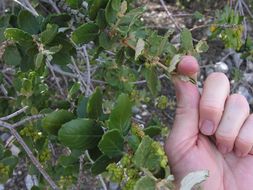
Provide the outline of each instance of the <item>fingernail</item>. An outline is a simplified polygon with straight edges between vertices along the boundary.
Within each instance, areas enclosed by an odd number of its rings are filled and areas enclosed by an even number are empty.
[[[219,144],[218,147],[219,151],[224,154],[226,154],[228,152],[228,148],[225,146],[221,144]]]
[[[242,157],[244,155],[237,149],[236,148],[235,152],[238,157]]]
[[[201,132],[205,135],[212,135],[213,134],[214,126],[213,122],[212,122],[209,120],[204,120],[201,127]]]

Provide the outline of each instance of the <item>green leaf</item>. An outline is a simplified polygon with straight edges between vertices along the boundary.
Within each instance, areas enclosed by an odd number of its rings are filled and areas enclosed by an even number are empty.
[[[98,146],[101,151],[102,152],[107,155],[107,156],[111,158],[121,156],[123,153],[124,143],[124,139],[120,133],[117,129],[112,129],[114,130],[107,131],[102,137],[102,138],[99,143]]]
[[[47,30],[45,30],[40,34],[41,42],[46,45],[50,43],[54,39],[57,34],[58,30],[59,27],[55,24],[47,24],[46,29]]]
[[[96,18],[99,11],[101,9],[105,8],[107,4],[109,1],[110,0],[93,0],[89,10],[89,18],[90,16],[91,20],[94,20]]]
[[[151,138],[160,134],[162,130],[160,126],[150,126],[145,128],[143,129],[145,130],[143,130],[146,136],[147,135],[151,137]]]
[[[100,9],[98,13],[97,14],[96,22],[98,25],[100,29],[102,29],[106,28],[107,24],[106,18],[105,15],[105,10],[104,9]]]
[[[68,98],[72,98],[79,92],[81,84],[79,82],[75,82],[70,89],[68,93]]]
[[[114,10],[119,11],[120,9],[121,4],[121,0],[111,0],[111,5]]]
[[[145,72],[145,78],[147,81],[147,85],[151,93],[154,97],[158,95],[158,94],[161,89],[161,84],[157,74],[155,66],[151,65],[148,65],[148,67],[146,67]]]
[[[93,175],[97,175],[105,171],[106,171],[106,167],[115,160],[109,158],[108,156],[104,155],[103,155],[99,157],[93,164],[91,168],[91,171]]]
[[[43,53],[39,52],[36,57],[35,62],[35,64],[36,68],[40,68],[43,63],[44,59],[44,57]]]
[[[82,3],[82,0],[66,0],[66,2],[70,7],[74,9],[78,9],[80,4]]]
[[[30,12],[25,10],[21,10],[18,16],[17,21],[19,28],[31,34],[37,34],[40,30],[40,25],[38,21],[35,16],[33,16]]]
[[[136,183],[134,187],[134,190],[155,190],[156,188],[156,181],[150,177],[146,176],[144,176],[140,178]]]
[[[59,164],[63,166],[68,166],[73,165],[77,163],[78,163],[78,158],[75,157],[71,155],[67,156],[63,155],[61,155],[57,161],[58,163]]]
[[[82,98],[78,104],[77,108],[76,112],[77,110],[77,114],[78,118],[85,118],[87,115],[87,106],[89,98],[88,98],[84,96],[83,98],[82,96]]]
[[[58,65],[66,65],[70,63],[71,61],[71,57],[70,53],[63,48],[64,49],[62,49],[58,52],[54,54],[53,55],[52,63]]]
[[[103,134],[103,129],[96,124],[94,120],[88,119],[76,119],[64,124],[60,130],[59,129],[58,136],[59,140],[65,145],[71,148],[76,149],[84,149],[82,150],[89,149],[95,147],[101,138]]]
[[[137,150],[140,143],[140,138],[139,137],[135,135],[130,135],[132,136],[129,136],[127,140],[128,142],[129,147],[135,152]]]
[[[20,45],[25,47],[26,48],[31,48],[34,44],[32,36],[26,32],[22,30],[15,28],[7,28],[4,33],[6,38],[9,40],[11,40],[15,42],[20,44]]]
[[[20,65],[22,59],[20,54],[16,46],[15,45],[11,45],[6,47],[3,55],[3,59],[5,63],[5,64],[10,65],[17,66],[15,65]]]
[[[160,168],[160,157],[156,153],[157,150],[154,148],[153,144],[155,141],[150,138],[151,137],[145,136],[142,140],[140,144],[133,157],[133,161],[135,165],[139,168],[146,168],[150,170],[151,171],[158,171]]]
[[[107,50],[111,48],[113,44],[113,42],[110,38],[108,34],[104,32],[102,32],[99,37],[99,45],[105,49]]]
[[[73,119],[74,118],[74,114],[65,110],[58,110],[60,111],[55,111],[47,115],[42,121],[42,125],[45,130],[51,134],[56,135],[57,135],[58,132],[62,125],[63,124]]]
[[[95,92],[90,96],[87,106],[87,110],[88,116],[89,118],[96,119],[100,117],[103,112],[102,107],[102,100],[103,96],[101,91],[100,88],[96,88]]]
[[[181,46],[185,51],[190,52],[188,51],[193,51],[194,49],[192,35],[190,31],[188,29],[184,28],[181,32],[180,37]]]
[[[0,159],[0,163],[4,163],[2,164],[7,165],[12,169],[14,169],[18,162],[18,158],[13,156],[8,156],[10,157],[6,157],[1,160]]]
[[[111,26],[117,19],[117,12],[114,8],[113,10],[112,3],[113,0],[110,0],[107,5],[105,11],[105,16],[107,21]]]
[[[208,51],[209,47],[206,41],[204,40],[200,40],[196,46],[196,51],[199,53],[203,53]]]
[[[71,19],[71,16],[69,14],[65,13],[60,13],[62,14],[51,14],[47,17],[43,23],[43,29],[48,23],[53,24],[55,24],[61,27],[68,27],[68,23]]]
[[[76,44],[80,44],[87,43],[94,40],[98,37],[99,31],[99,26],[93,23],[86,23],[77,28],[72,34],[72,39]]]
[[[109,129],[117,129],[119,130],[121,134],[125,135],[128,133],[130,126],[131,118],[132,114],[131,110],[132,104],[127,94],[122,94],[118,97],[116,105],[113,109],[110,116],[109,121]]]

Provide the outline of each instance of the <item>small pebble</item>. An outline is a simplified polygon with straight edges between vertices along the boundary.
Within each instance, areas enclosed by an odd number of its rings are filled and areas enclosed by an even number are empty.
[[[141,120],[143,118],[139,115],[137,114],[136,113],[135,118]]]
[[[227,64],[223,62],[217,62],[214,67],[215,71],[218,72],[227,73],[229,69]]]

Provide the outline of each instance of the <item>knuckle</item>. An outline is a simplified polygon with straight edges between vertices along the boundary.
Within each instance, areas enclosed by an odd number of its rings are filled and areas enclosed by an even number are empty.
[[[216,140],[218,142],[224,142],[224,144],[230,144],[234,142],[236,138],[236,137],[235,135],[231,133],[221,134],[221,133],[217,131],[215,134]]]
[[[239,94],[233,94],[228,97],[228,102],[233,104],[235,105],[242,110],[244,110],[248,115],[250,111],[250,109],[249,104],[247,100],[243,95]]]
[[[238,146],[252,146],[253,144],[253,140],[252,140],[238,136],[236,139],[236,143],[234,143]]]
[[[217,104],[213,101],[203,101],[202,103],[201,101],[200,108],[200,112],[202,112],[212,114],[220,114],[222,113],[224,108],[219,104],[217,102]]]

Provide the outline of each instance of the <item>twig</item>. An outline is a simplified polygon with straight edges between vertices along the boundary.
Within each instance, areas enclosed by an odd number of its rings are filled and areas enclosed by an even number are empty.
[[[81,88],[82,86],[82,91],[87,91],[87,86],[87,85],[82,76],[81,72],[78,67],[76,63],[74,58],[72,56],[71,59],[75,70],[78,76],[78,78],[81,84],[82,84]],[[86,87],[86,90],[83,89],[85,89]]]
[[[62,88],[61,87],[59,82],[54,72],[52,65],[51,65],[49,60],[48,59],[47,57],[46,59],[46,64],[47,66],[50,70],[53,76],[57,86],[59,90],[61,95],[64,97],[65,97],[65,95]]]
[[[176,21],[172,15],[169,11],[164,1],[165,0],[160,0],[160,2],[165,10],[168,16],[172,21],[175,25],[176,28],[180,31],[181,31],[181,28]]]
[[[8,92],[2,83],[0,86],[0,90],[1,90],[4,96],[8,96]]]
[[[8,123],[4,122],[5,121],[0,121],[0,126],[1,126],[9,130],[14,137],[15,137],[18,142],[23,148],[32,162],[39,171],[43,176],[44,178],[49,184],[52,188],[54,190],[59,190],[59,189],[55,183],[47,173],[44,169],[40,162],[39,162],[33,154],[29,147],[27,145],[22,138],[18,133],[13,127],[13,126]]]
[[[102,178],[101,174],[99,175],[98,176],[98,177],[102,185],[104,190],[107,190],[107,187],[105,183],[103,178]],[[87,150],[86,149],[85,154],[89,161],[93,164],[94,162],[91,158]]]
[[[43,114],[37,114],[39,115],[35,115],[25,118],[25,119],[15,123],[16,124],[11,125],[15,128],[16,128],[26,123],[27,122],[40,119],[46,116]]]
[[[242,0],[241,1],[249,15],[250,15],[251,18],[253,18],[253,15],[248,6],[245,2],[246,1]]]
[[[15,100],[15,98],[14,97],[4,96],[0,96],[0,99],[4,99]]]
[[[38,17],[36,16],[40,16],[39,15],[35,9],[31,6],[29,2],[27,3],[29,4],[26,3],[27,1],[24,3],[25,2],[21,2],[18,0],[12,0],[15,2],[25,9],[31,13],[35,16]]]
[[[82,52],[83,58],[84,58],[86,62],[87,72],[87,83],[86,96],[89,96],[91,91],[90,89],[91,83],[91,78],[90,63],[89,58],[85,44],[82,48]]]
[[[83,170],[84,158],[84,154],[82,154],[79,159],[79,172],[77,186],[77,190],[81,190],[81,186],[83,178],[83,173],[84,175]]]
[[[131,82],[131,84],[138,85],[147,83],[147,81],[146,80],[143,80],[139,81]],[[161,75],[157,77],[160,79],[165,78],[166,78],[168,77],[164,74]]]
[[[52,7],[55,11],[56,13],[60,14],[61,12],[55,3],[56,2],[54,2],[51,0],[39,0],[46,3],[52,6]]]
[[[24,112],[28,109],[28,106],[26,106],[21,109],[7,116],[3,117],[0,118],[0,121],[5,121],[10,119]]]

